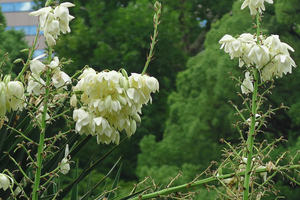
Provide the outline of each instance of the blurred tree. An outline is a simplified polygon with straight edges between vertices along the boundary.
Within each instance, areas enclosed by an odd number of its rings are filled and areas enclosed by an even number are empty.
[[[205,38],[205,50],[188,60],[186,70],[179,72],[176,80],[177,92],[173,92],[168,99],[168,103],[170,111],[162,141],[156,143],[154,134],[144,137],[140,144],[142,152],[138,157],[138,165],[137,172],[140,179],[150,174],[156,181],[166,183],[170,181],[169,177],[175,177],[180,169],[183,173],[183,178],[175,182],[179,184],[191,180],[206,168],[212,160],[220,160],[222,145],[219,139],[223,138],[234,144],[238,144],[239,133],[230,125],[241,119],[234,116],[235,110],[227,101],[231,100],[241,108],[241,99],[235,94],[240,91],[240,87],[235,88],[236,82],[229,79],[229,70],[237,77],[244,78],[237,60],[230,60],[229,56],[221,50],[218,41],[226,34],[234,35],[256,31],[251,27],[252,19],[248,9],[240,10],[242,2],[238,1],[234,3],[232,11],[213,23]],[[268,127],[264,130],[266,134],[258,135],[258,139],[267,139],[271,141],[283,135],[291,142],[280,147],[273,155],[277,155],[291,147],[295,153],[296,143],[298,136],[299,124],[300,94],[296,88],[299,84],[300,72],[294,68],[292,74],[276,80],[273,95],[269,96],[265,106],[272,104],[276,108],[283,102],[291,107],[290,111],[279,110],[269,121]],[[266,11],[262,23],[262,29],[267,31],[266,35],[279,34],[281,41],[288,43],[298,52],[300,51],[300,41],[298,35],[294,33],[293,24],[297,23],[296,18],[293,22],[293,14],[287,8],[294,10],[300,9],[299,3],[283,7],[281,3],[288,1],[275,1],[276,15],[274,5],[266,5]],[[284,12],[292,21],[288,21],[282,24],[284,16],[277,16],[277,12]],[[300,58],[293,52],[292,56],[296,63],[300,63]],[[288,196],[289,191],[283,193]]]
[[[14,64],[13,63],[14,60],[18,58],[23,58],[21,59],[26,60],[27,53],[21,53],[20,50],[27,48],[28,48],[27,42],[24,38],[25,36],[24,32],[20,31],[12,30],[5,30],[6,24],[6,20],[2,12],[0,10],[0,25],[1,23],[0,30],[0,58],[5,60],[5,67],[0,70],[2,70],[4,74],[8,74],[10,71],[14,77],[22,68],[22,63]],[[11,71],[12,65],[14,65],[13,70],[14,71]],[[8,53],[6,56],[4,54]]]

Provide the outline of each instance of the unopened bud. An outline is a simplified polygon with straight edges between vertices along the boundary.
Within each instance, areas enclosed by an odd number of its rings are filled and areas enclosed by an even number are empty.
[[[5,75],[5,76],[3,80],[3,81],[5,84],[6,85],[10,82],[11,78],[11,75]]]
[[[135,120],[140,123],[141,123],[141,118],[138,113],[134,113],[132,116],[134,119]]]
[[[45,2],[45,7],[50,6],[52,2],[52,0],[47,0],[46,4]]]
[[[22,60],[23,59],[20,58],[16,59],[13,63],[15,64],[21,62]]]
[[[161,8],[161,3],[157,1],[156,1],[154,5],[155,10],[160,10]]]
[[[28,52],[29,50],[27,47],[26,49],[23,49],[19,52]]]
[[[122,69],[121,71],[124,77],[126,77],[126,79],[128,79],[128,75],[125,69]]]
[[[126,105],[127,102],[125,98],[119,94],[117,94],[117,98],[119,102],[123,105]]]

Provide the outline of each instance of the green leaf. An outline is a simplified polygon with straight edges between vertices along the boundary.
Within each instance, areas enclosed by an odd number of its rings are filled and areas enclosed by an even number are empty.
[[[93,160],[90,160],[84,168],[81,173],[77,178],[64,188],[62,192],[57,198],[59,200],[65,198],[68,193],[72,190],[72,188],[85,178],[88,174],[92,172],[98,165],[99,164],[119,146],[127,137],[125,137],[120,143],[119,145],[114,147],[103,156],[99,159],[91,166],[89,168],[90,162]]]
[[[101,183],[105,180],[106,180],[106,179],[111,173],[119,162],[121,158],[121,156],[116,162],[112,168],[110,170],[105,176],[105,177],[102,178],[98,183],[94,185],[92,189],[90,190],[79,199],[82,200],[86,199],[91,192]],[[99,196],[103,196],[103,194],[99,194]],[[105,186],[106,188],[106,183]]]
[[[122,164],[121,164],[114,180],[111,190],[112,191],[117,187],[119,180],[120,177]],[[108,196],[108,199],[115,197],[115,192],[110,192]]]
[[[78,185],[76,184],[73,188],[72,190],[71,199],[72,200],[77,200],[78,198]],[[78,170],[79,160],[77,160],[75,170],[73,179],[75,180],[78,176]]]

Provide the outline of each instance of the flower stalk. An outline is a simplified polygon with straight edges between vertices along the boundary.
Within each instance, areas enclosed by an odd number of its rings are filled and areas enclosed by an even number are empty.
[[[246,152],[247,160],[245,173],[244,186],[243,200],[248,200],[250,191],[250,179],[252,174],[251,172],[252,162],[253,150],[254,136],[255,138],[256,118],[257,110],[258,104],[257,106],[258,87],[259,75],[258,70],[256,67],[252,69],[254,79],[253,82],[253,88],[251,110],[251,121],[250,128],[247,140],[246,148]],[[256,18],[257,38],[257,44],[259,44],[259,19],[260,15],[258,11],[256,14]]]
[[[43,112],[42,116],[41,129],[40,137],[38,147],[38,152],[37,157],[36,168],[35,179],[33,187],[33,195],[32,200],[38,200],[38,191],[40,183],[41,173],[42,165],[42,161],[43,153],[44,143],[46,131],[46,119],[48,107],[48,102],[50,91],[50,74],[51,72],[49,68],[47,66],[46,71],[46,84],[44,102]],[[52,56],[52,48],[50,45],[49,50],[49,63],[51,62]]]
[[[148,56],[147,55],[147,60],[145,64],[144,68],[141,74],[142,76],[146,71],[150,62],[151,61],[154,54],[153,49],[154,51],[154,47],[157,41],[156,38],[158,34],[157,28],[158,30],[158,25],[160,24],[160,20],[159,20],[161,13],[161,7],[162,9],[161,3],[157,2],[154,5],[154,7],[156,11],[153,18],[154,24],[154,29],[153,38],[151,35],[151,39],[152,41],[150,45],[150,52]]]
[[[221,181],[224,179],[230,178],[239,175],[241,176],[245,174],[245,173],[246,172],[242,171],[238,173],[232,173],[219,176],[214,176],[191,183],[188,183],[173,187],[168,188],[155,192],[143,195],[140,195],[129,200],[138,200],[149,199],[163,196],[164,195],[168,195],[172,193],[178,193],[183,191],[187,191],[189,188],[194,191],[195,187],[196,187],[216,181]],[[291,165],[287,167],[280,167],[274,168],[271,170],[275,172],[273,173],[277,173],[278,171],[295,169],[300,167],[299,165]],[[259,169],[256,169],[254,173],[260,173],[267,172],[267,168],[263,168]]]

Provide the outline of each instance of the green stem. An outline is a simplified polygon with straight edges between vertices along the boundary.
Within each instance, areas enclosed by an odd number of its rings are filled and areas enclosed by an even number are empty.
[[[33,187],[33,195],[32,200],[38,200],[38,191],[40,183],[41,173],[42,166],[43,150],[45,137],[46,129],[46,118],[48,107],[48,102],[50,90],[49,85],[50,87],[50,73],[51,71],[47,66],[46,71],[46,85],[44,101],[43,106],[43,112],[40,137],[38,148],[37,161],[37,167],[35,175],[35,179]],[[51,62],[52,56],[52,48],[50,45],[49,50],[49,63]]]
[[[39,27],[41,26],[38,26],[37,30],[38,30],[34,40],[34,42],[33,46],[32,46],[27,60],[26,63],[23,67],[21,71],[18,75],[16,79],[17,80],[21,79],[20,78],[24,73],[27,69],[31,60],[33,53],[35,49],[36,45],[39,35]]]
[[[216,177],[217,176],[211,177],[190,183],[185,184],[165,189],[151,193],[143,195],[140,195],[136,197],[131,198],[130,200],[138,200],[149,199],[159,197],[163,195],[166,195],[177,192],[185,191],[189,189],[191,190],[195,190],[194,186],[195,187],[205,184],[210,183],[214,181],[222,181],[222,179],[225,179],[233,177],[237,175],[242,175],[246,172],[243,171],[236,174],[236,173],[227,174]],[[271,169],[273,171],[291,170],[292,169],[300,168],[300,165],[290,165],[286,167],[284,166]],[[258,173],[267,172],[268,170],[266,168],[262,169],[256,169],[254,173]]]
[[[143,70],[141,74],[142,76],[145,73],[149,64],[152,59],[154,52],[153,53],[154,47],[155,45],[157,41],[156,42],[156,37],[158,33],[157,28],[158,30],[158,26],[160,23],[159,19],[161,11],[161,7],[160,9],[158,9],[154,16],[154,28],[153,39],[151,36],[152,41],[150,47],[150,52],[148,56],[147,55],[147,60]]]
[[[247,159],[244,181],[244,187],[243,200],[248,200],[249,198],[250,186],[249,186],[252,173],[251,172],[252,162],[253,150],[253,146],[255,134],[255,127],[256,119],[257,105],[258,85],[258,77],[259,73],[257,67],[253,69],[254,80],[254,84],[252,98],[252,106],[251,119],[251,123],[247,141],[246,150]],[[257,11],[256,19],[257,31],[257,44],[259,44],[259,12]]]
[[[245,173],[244,190],[243,200],[248,200],[249,192],[249,188],[251,172],[252,160],[253,150],[253,146],[255,133],[255,129],[256,117],[255,119],[257,103],[258,81],[258,71],[255,67],[254,72],[254,87],[252,97],[252,106],[251,119],[251,123],[247,141],[246,150],[247,160]]]

